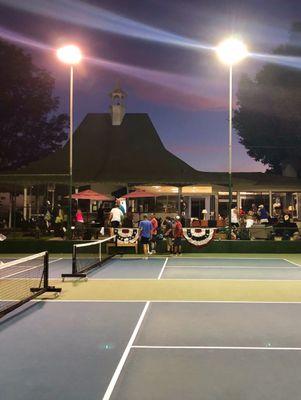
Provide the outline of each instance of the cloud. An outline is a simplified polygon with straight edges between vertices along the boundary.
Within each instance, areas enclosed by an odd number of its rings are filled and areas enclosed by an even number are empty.
[[[227,100],[221,96],[216,96],[212,97],[199,95],[190,91],[191,90],[180,83],[178,88],[165,87],[158,83],[149,84],[145,82],[137,81],[133,81],[132,84],[135,93],[138,97],[152,102],[159,105],[169,106],[175,108],[187,111],[211,110],[215,110],[219,111],[227,109]]]
[[[174,145],[168,146],[168,149],[172,152],[179,153],[183,153],[193,155],[198,155],[219,154],[225,154],[228,149],[224,146],[209,145],[197,144],[186,145],[182,145],[176,144],[178,145]]]

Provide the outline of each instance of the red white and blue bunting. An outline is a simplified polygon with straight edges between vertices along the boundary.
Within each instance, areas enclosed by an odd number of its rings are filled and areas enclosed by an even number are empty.
[[[139,229],[137,228],[116,228],[114,231],[115,236],[116,234],[117,242],[117,247],[118,245],[127,244],[134,244],[138,241],[139,237]]]
[[[210,241],[214,239],[215,228],[183,228],[184,238],[191,244],[195,246],[200,247],[204,246],[210,243]],[[117,245],[130,244],[135,244],[139,239],[139,228],[117,228],[113,230],[115,235],[116,235]]]
[[[214,237],[215,229],[213,228],[183,228],[183,231],[185,239],[191,244],[199,247],[207,245]]]

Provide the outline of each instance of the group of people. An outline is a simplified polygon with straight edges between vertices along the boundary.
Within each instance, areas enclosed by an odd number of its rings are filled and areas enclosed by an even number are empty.
[[[240,209],[238,210],[237,206],[232,207],[231,212],[231,222],[232,226],[239,227],[241,224],[246,226],[246,228],[250,228],[254,223],[267,224],[269,223],[270,216],[264,205],[259,205],[258,207],[254,204],[252,204],[251,209],[247,211]]]
[[[240,228],[242,229],[247,228],[251,228],[254,224],[269,225],[273,226],[276,236],[280,236],[287,239],[291,237],[294,233],[298,234],[298,229],[296,224],[293,220],[290,210],[283,210],[280,203],[275,203],[273,206],[272,215],[268,212],[263,204],[258,206],[253,203],[248,211],[244,211],[243,209],[238,210],[236,206],[232,207],[231,212],[231,224],[235,234],[235,229]],[[278,206],[275,208],[275,204]]]
[[[64,238],[66,234],[67,230],[67,215],[64,210],[60,204],[56,204],[52,207],[49,201],[47,201],[44,207],[43,217],[45,226],[45,231],[49,232],[53,231],[55,236]],[[72,226],[75,225],[74,236],[75,239],[84,239],[84,219],[83,214],[81,209],[72,204]]]
[[[66,216],[61,205],[59,203],[52,206],[50,202],[47,200],[43,207],[43,218],[44,226],[42,230],[46,233],[51,233],[49,232],[54,231],[54,235],[58,237],[64,237],[66,230]]]
[[[249,234],[249,230],[254,224],[273,225],[274,229],[278,236],[289,236],[298,231],[291,215],[290,210],[283,210],[279,200],[273,204],[271,215],[267,210],[263,204],[257,206],[254,202],[248,210],[239,209],[234,205],[231,210],[231,224],[234,236],[240,230],[246,230],[245,239]],[[153,214],[148,215],[150,216],[145,215],[139,224],[140,232],[140,239],[143,246],[143,251],[145,256],[156,252],[156,248],[159,241],[165,238],[167,246],[167,251],[176,255],[181,254],[181,242],[183,235],[183,227],[185,224],[182,216],[178,216],[174,218],[167,216],[164,222]],[[133,221],[134,217],[131,206],[126,211],[119,199],[116,199],[115,204],[108,214],[100,203],[97,214],[97,221],[101,227],[109,226],[113,236],[113,230],[120,227],[131,228],[135,227]],[[54,231],[55,236],[65,237],[66,229],[67,216],[64,212],[60,204],[56,204],[53,208],[48,200],[44,207],[43,226],[41,230],[47,232]],[[80,208],[72,207],[72,215],[75,226],[74,236],[78,239],[84,239],[85,226],[83,214]]]
[[[233,206],[231,210],[231,224],[235,226],[245,223],[246,227],[248,228],[255,224],[273,224],[281,222],[285,220],[293,219],[291,213],[289,210],[285,211],[280,207],[273,207],[272,214],[269,213],[263,204],[257,206],[254,202],[248,211],[241,209],[238,210],[237,206]]]
[[[143,246],[143,252],[145,259],[151,254],[156,253],[157,243],[165,237],[167,245],[167,251],[177,256],[182,254],[182,248],[181,244],[183,236],[183,229],[181,221],[179,216],[176,216],[174,220],[167,216],[163,224],[164,228],[162,230],[161,221],[156,218],[155,214],[151,214],[150,217],[144,214],[143,220],[139,222],[140,236],[140,241]]]
[[[125,210],[118,199],[117,199],[113,208],[112,208],[108,217],[101,203],[98,209],[96,221],[102,227],[109,225],[113,228],[117,228],[122,226],[127,227],[133,227],[133,215],[131,207],[129,207],[127,213]],[[57,204],[52,207],[48,200],[43,207],[42,211],[43,215],[43,231],[48,232],[54,232],[54,235],[58,237],[64,237],[66,232],[67,220],[67,216],[60,204]],[[77,204],[72,204],[72,226],[75,226],[73,238],[79,239],[83,239],[85,235],[85,225],[84,214]]]

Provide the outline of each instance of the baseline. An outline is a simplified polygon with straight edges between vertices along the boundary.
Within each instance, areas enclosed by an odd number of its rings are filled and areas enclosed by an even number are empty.
[[[170,346],[162,345],[164,346],[158,345],[133,345],[132,348],[139,349],[168,349],[173,350],[171,349],[195,350],[199,349],[204,350],[258,350],[279,351],[301,351],[301,347],[258,347],[236,346]]]

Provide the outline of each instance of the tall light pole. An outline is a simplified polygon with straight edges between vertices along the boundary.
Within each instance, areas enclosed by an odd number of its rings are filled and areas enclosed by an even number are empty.
[[[232,135],[233,103],[233,66],[248,56],[248,52],[247,48],[244,43],[235,38],[228,38],[219,44],[216,48],[216,52],[220,60],[225,64],[229,66],[229,123],[228,130],[229,128],[228,139],[228,185],[229,195],[228,212],[229,228],[228,235],[228,239],[231,240],[231,219],[232,197]]]
[[[73,175],[73,99],[74,77],[73,79],[74,71],[74,65],[78,64],[81,61],[82,57],[80,49],[74,45],[67,45],[57,50],[57,56],[59,60],[66,64],[70,66],[70,86],[69,109],[69,198],[68,217],[67,228],[69,239],[73,238],[72,237],[71,224],[72,226],[72,197]]]

